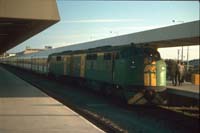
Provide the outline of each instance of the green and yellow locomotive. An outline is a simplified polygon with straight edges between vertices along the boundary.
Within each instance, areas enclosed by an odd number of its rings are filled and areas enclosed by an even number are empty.
[[[58,77],[64,77],[64,78],[79,82],[80,84],[85,85],[90,88],[100,91],[108,95],[115,95],[126,99],[128,104],[141,104],[150,103],[161,104],[165,103],[163,95],[166,89],[166,65],[164,61],[160,58],[160,55],[155,49],[151,48],[137,47],[133,45],[126,45],[122,46],[106,46],[94,48],[86,50],[72,51],[66,51],[64,52],[51,54],[48,59],[49,74]]]

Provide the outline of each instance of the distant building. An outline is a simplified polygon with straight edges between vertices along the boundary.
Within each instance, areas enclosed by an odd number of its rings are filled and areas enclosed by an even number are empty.
[[[200,71],[200,59],[196,59],[189,61],[190,66],[192,66],[192,69],[191,70],[196,73],[199,73]]]
[[[0,56],[1,57],[7,57],[16,56],[16,54],[14,53],[5,53],[1,55]]]
[[[191,60],[190,59],[189,64],[195,66],[193,67],[198,67],[200,64],[200,59],[193,59],[195,60]]]
[[[21,52],[16,53],[17,56],[21,55],[34,53],[47,50],[52,49],[52,46],[45,46],[45,48],[43,49],[30,48],[28,45],[25,50]]]
[[[44,49],[40,49],[30,48],[26,48],[24,51],[16,53],[17,56],[26,54],[35,53],[37,52],[44,51]]]
[[[9,57],[14,56],[16,56],[16,54],[14,53],[8,53],[8,55]]]
[[[45,48],[46,50],[51,49],[52,49],[52,46],[45,46]]]
[[[4,54],[0,54],[0,59],[5,57]]]

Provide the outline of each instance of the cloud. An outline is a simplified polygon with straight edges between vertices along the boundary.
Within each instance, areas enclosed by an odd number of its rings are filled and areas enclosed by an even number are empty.
[[[141,22],[145,20],[141,19],[83,19],[81,20],[65,20],[60,22],[63,23],[111,23],[126,22]]]

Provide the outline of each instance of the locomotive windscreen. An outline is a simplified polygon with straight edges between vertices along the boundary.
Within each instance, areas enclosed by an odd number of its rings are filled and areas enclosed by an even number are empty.
[[[157,61],[161,59],[159,52],[154,49],[144,49],[144,60],[145,64],[149,64],[154,61]]]

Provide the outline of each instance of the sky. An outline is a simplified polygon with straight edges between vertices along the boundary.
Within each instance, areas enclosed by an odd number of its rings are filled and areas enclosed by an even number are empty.
[[[199,1],[149,1],[151,2],[145,1],[142,2],[138,1],[73,1],[57,0],[58,8],[61,20],[56,24],[45,30],[8,51],[13,53],[23,51],[27,46],[33,48],[44,48],[44,46],[52,46],[53,48],[85,42],[126,34],[131,33],[172,25],[199,20]],[[160,53],[163,58],[177,58],[177,49],[181,49],[181,47],[177,48],[159,49]],[[199,46],[189,47],[190,52],[189,59],[199,58]],[[184,47],[184,54],[188,53],[187,52],[187,47]],[[173,51],[175,52],[170,53],[165,51]],[[172,22],[173,19],[176,22]]]

